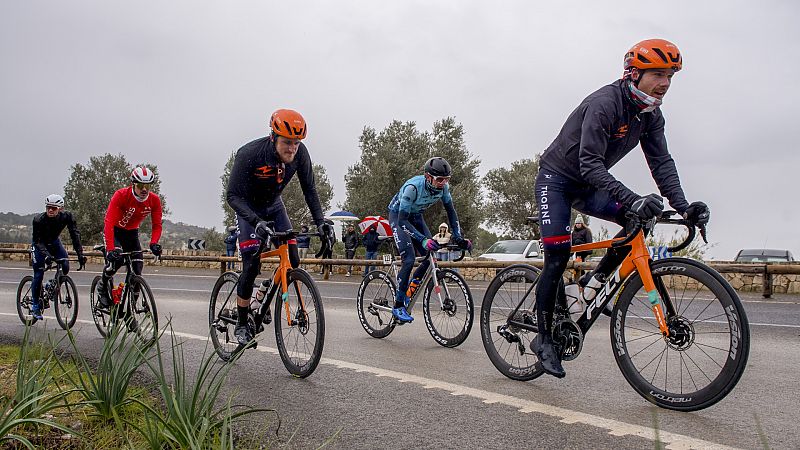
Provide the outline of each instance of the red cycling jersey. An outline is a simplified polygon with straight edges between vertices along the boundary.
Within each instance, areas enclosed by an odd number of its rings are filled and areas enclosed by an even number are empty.
[[[115,192],[108,206],[104,222],[104,233],[106,249],[110,251],[114,249],[114,227],[129,230],[138,229],[143,220],[152,213],[152,229],[151,244],[159,241],[162,230],[162,209],[160,198],[150,191],[147,198],[143,201],[137,200],[133,194],[133,188],[129,186]]]

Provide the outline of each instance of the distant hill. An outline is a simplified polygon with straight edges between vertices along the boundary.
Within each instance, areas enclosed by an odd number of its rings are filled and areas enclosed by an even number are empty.
[[[178,222],[176,223],[164,218],[162,236],[160,242],[165,249],[179,249],[184,248],[188,239],[205,239],[209,250],[223,251],[222,234],[212,229]],[[33,218],[39,213],[21,215],[10,212],[6,213],[0,212],[0,242],[15,243],[29,243],[31,239]],[[62,241],[66,243],[70,242],[66,229],[62,235]],[[146,236],[142,235],[140,240],[146,245]],[[97,244],[94,242],[82,242],[86,246]]]

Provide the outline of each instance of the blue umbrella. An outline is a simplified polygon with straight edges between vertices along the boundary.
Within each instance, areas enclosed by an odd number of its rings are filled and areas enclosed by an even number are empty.
[[[350,212],[346,211],[337,211],[325,217],[332,220],[351,221],[360,220],[357,216]]]

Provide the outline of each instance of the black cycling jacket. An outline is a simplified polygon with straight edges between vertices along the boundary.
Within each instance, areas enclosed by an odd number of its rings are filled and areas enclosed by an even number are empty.
[[[592,93],[571,113],[558,135],[542,155],[540,161],[541,167],[558,173],[579,183],[588,185],[596,189],[610,192],[613,197],[624,205],[629,206],[640,197],[613,177],[608,170],[640,143],[650,170],[662,196],[666,197],[673,208],[682,214],[688,208],[674,161],[668,151],[664,130],[665,123],[660,107],[649,113],[641,113],[631,100],[626,81],[619,80]]]
[[[311,159],[305,145],[301,143],[293,161],[288,164],[283,164],[278,157],[272,140],[267,136],[246,144],[237,151],[227,187],[226,200],[238,215],[254,226],[261,220],[255,211],[263,211],[277,202],[281,201],[280,195],[296,172],[297,173],[305,199],[316,225],[320,226],[324,219],[316,188]]]
[[[78,256],[83,256],[83,250],[81,245],[80,234],[75,220],[72,214],[67,211],[60,211],[57,216],[51,218],[44,213],[34,217],[32,224],[32,245],[44,254],[49,254],[46,246],[58,239],[65,226],[68,230],[72,241],[73,248]]]

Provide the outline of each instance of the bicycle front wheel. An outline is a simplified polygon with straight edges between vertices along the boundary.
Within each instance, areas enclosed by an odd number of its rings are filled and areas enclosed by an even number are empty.
[[[18,287],[16,299],[16,307],[19,317],[23,324],[32,325],[36,323],[37,319],[31,315],[31,310],[33,302],[32,293],[32,285],[33,277],[30,275],[26,275],[21,281]]]
[[[94,277],[90,289],[90,298],[89,296],[91,314],[97,329],[103,338],[108,337],[110,333],[111,321],[111,316],[109,312],[102,309],[99,305],[99,291],[102,281],[102,277],[99,275]]]
[[[453,269],[439,269],[427,284],[423,299],[423,313],[427,329],[436,342],[445,347],[456,347],[465,341],[471,330],[474,318],[474,306],[471,294],[468,286],[464,279]]]
[[[324,345],[325,329],[324,313],[321,296],[310,275],[302,269],[288,270],[287,279],[288,292],[283,293],[279,288],[275,302],[275,312],[274,317],[276,342],[280,356],[286,368],[292,375],[303,378],[312,374],[320,361]]]
[[[212,343],[218,356],[224,361],[230,361],[237,352],[242,350],[244,346],[240,345],[233,333],[237,320],[237,288],[239,277],[236,272],[226,272],[218,278],[213,288],[209,305],[209,331]]]
[[[60,279],[56,297],[54,300],[54,307],[57,320],[62,329],[66,330],[73,327],[77,319],[78,309],[78,295],[76,286],[71,277],[64,275]]]
[[[628,382],[645,399],[663,408],[684,411],[693,411],[709,407],[724,398],[736,385],[745,368],[749,352],[749,327],[745,312],[735,291],[716,271],[696,261],[682,258],[670,258],[653,262],[651,269],[669,329],[669,337],[662,336],[652,311],[648,295],[638,274],[633,275],[623,288],[612,314],[611,339],[617,364]]]
[[[132,275],[125,287],[123,294],[122,304],[127,305],[128,310],[121,312],[121,318],[126,321],[129,331],[135,331],[142,341],[145,346],[153,344],[158,337],[158,317],[156,305],[151,289],[142,276]]]
[[[396,328],[391,311],[395,303],[396,287],[394,282],[388,274],[379,270],[373,270],[366,275],[360,284],[357,295],[357,310],[360,323],[366,332],[371,336],[377,338],[385,338]]]
[[[521,327],[517,324],[522,324],[532,327],[536,327],[536,299],[535,292],[540,270],[529,265],[512,265],[497,274],[488,287],[482,303],[480,323],[483,345],[492,363],[504,375],[514,380],[527,381],[540,377],[544,372],[538,364],[538,358],[531,348],[531,342],[537,333]]]

